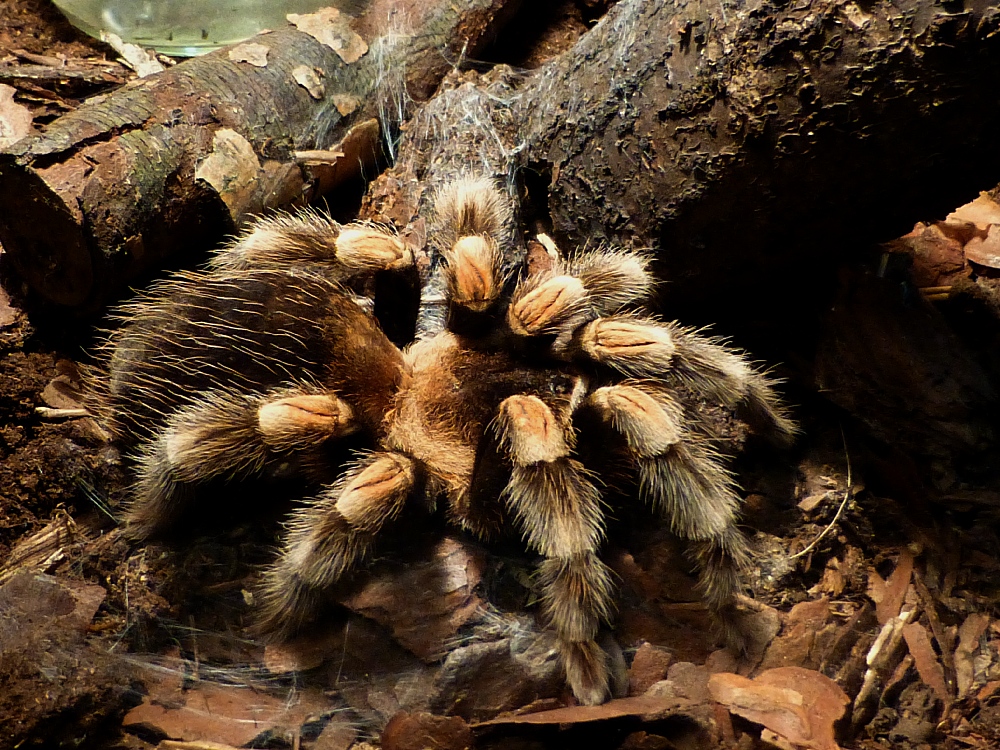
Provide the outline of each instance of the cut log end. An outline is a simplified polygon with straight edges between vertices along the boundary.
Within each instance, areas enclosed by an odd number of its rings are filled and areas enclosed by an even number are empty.
[[[82,215],[76,207],[68,205],[58,186],[51,186],[31,170],[7,163],[0,165],[0,216],[0,242],[19,274],[43,297],[60,305],[73,306],[83,305],[90,297],[94,286],[95,272],[93,258],[86,241]]]

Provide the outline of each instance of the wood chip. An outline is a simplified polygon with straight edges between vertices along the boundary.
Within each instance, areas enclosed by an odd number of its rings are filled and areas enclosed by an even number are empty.
[[[304,65],[300,65],[292,70],[292,77],[298,84],[306,89],[311,97],[318,100],[322,98],[325,92],[325,88],[317,69]]]
[[[980,229],[984,229],[993,224],[1000,224],[1000,205],[995,202],[988,193],[982,191],[976,199],[960,207],[946,217],[947,222],[968,222],[974,224]]]
[[[0,84],[0,151],[23,138],[32,132],[32,115],[29,109],[13,100],[16,89],[5,84]]]
[[[783,667],[763,672],[753,680],[731,673],[720,673],[712,675],[709,681],[709,690],[713,699],[726,706],[732,712],[764,726],[787,746],[817,750],[840,750],[834,738],[834,724],[842,715],[850,699],[834,681],[815,671],[797,667]]]
[[[950,700],[943,668],[934,650],[927,630],[919,623],[910,623],[902,627],[902,633],[921,679],[927,685],[932,688],[938,699],[947,706]]]
[[[670,696],[651,696],[645,695],[612,700],[598,706],[572,706],[534,713],[500,717],[476,724],[475,727],[512,724],[553,725],[582,723],[606,720],[629,716],[666,716],[676,709],[681,709],[693,703],[687,699]]]
[[[212,153],[200,163],[195,172],[195,180],[202,180],[213,187],[232,212],[236,211],[237,207],[249,205],[247,194],[255,189],[261,165],[257,156],[248,140],[234,130],[221,127],[214,136]],[[241,217],[233,215],[233,219],[238,224]]]
[[[975,678],[974,656],[979,650],[979,642],[990,622],[990,617],[983,613],[975,613],[968,616],[959,628],[959,642],[954,655],[956,678],[959,699],[965,697],[971,688]]]
[[[368,44],[350,27],[351,17],[342,13],[336,8],[328,7],[311,14],[287,14],[286,19],[299,30],[311,36],[321,43],[331,48],[347,63],[357,62],[368,50]]]
[[[234,62],[245,62],[257,67],[266,67],[267,63],[267,56],[270,50],[268,46],[262,44],[250,42],[246,42],[237,45],[229,50],[228,55],[229,59]]]
[[[156,58],[154,54],[148,52],[138,45],[124,42],[117,34],[101,31],[101,40],[111,46],[121,56],[123,63],[135,71],[140,78],[162,72],[165,68]]]
[[[876,604],[876,614],[879,624],[884,625],[899,614],[909,585],[913,569],[913,554],[904,548],[895,569],[888,579],[883,580],[875,571],[871,571],[869,578],[869,595]]]

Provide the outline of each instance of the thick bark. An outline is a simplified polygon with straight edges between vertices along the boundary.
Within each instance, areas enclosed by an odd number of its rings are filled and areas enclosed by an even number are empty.
[[[736,322],[753,310],[772,320],[821,299],[816,285],[830,283],[829,262],[844,259],[849,248],[903,234],[917,218],[940,216],[995,182],[1000,169],[1000,100],[990,94],[1000,85],[1000,15],[995,0],[971,0],[943,5],[917,0],[857,4],[843,0],[805,0],[798,2],[692,0],[655,3],[623,0],[569,52],[533,76],[521,93],[520,110],[524,128],[526,174],[536,175],[534,198],[545,203],[556,235],[571,244],[618,241],[655,248],[670,307],[704,322],[719,320],[719,305]]]
[[[23,277],[43,296],[62,305],[93,306],[126,281],[160,263],[175,251],[210,247],[236,228],[246,215],[307,197],[314,183],[323,181],[323,169],[310,169],[316,158],[296,161],[296,152],[341,148],[353,165],[358,151],[372,153],[378,147],[378,129],[365,126],[405,95],[427,97],[462,50],[475,50],[488,40],[501,18],[505,0],[465,0],[444,2],[414,0],[402,8],[390,0],[374,0],[350,29],[336,29],[332,47],[293,27],[255,37],[251,42],[267,48],[266,65],[233,60],[228,49],[182,63],[161,74],[140,81],[55,121],[42,135],[22,141],[0,159],[0,240]],[[356,59],[350,52],[362,38],[371,49]],[[341,40],[347,54],[333,50]],[[390,20],[403,17],[405,27]]]
[[[519,135],[512,105],[516,97],[513,75],[509,68],[502,66],[481,77],[472,72],[461,74],[457,72],[446,78],[438,95],[417,113],[400,142],[397,163],[371,185],[362,210],[362,217],[391,224],[404,231],[415,250],[420,279],[419,304],[415,334],[435,334],[443,328],[446,314],[445,293],[446,284],[441,263],[441,248],[434,204],[436,192],[446,184],[464,176],[490,178],[497,187],[506,190],[512,206],[519,204],[516,172]],[[523,260],[523,249],[513,226],[507,242],[503,243],[504,267],[509,270]]]

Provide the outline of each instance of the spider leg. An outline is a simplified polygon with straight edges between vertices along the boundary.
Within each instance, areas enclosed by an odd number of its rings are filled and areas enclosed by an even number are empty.
[[[503,256],[500,247],[512,239],[512,217],[509,201],[489,179],[470,178],[452,182],[440,190],[435,197],[435,211],[434,232],[436,244],[446,264],[444,269],[449,301],[453,311],[463,310],[475,315],[488,311],[500,297],[504,287]]]
[[[138,457],[137,481],[134,487],[134,500],[126,515],[129,533],[138,538],[146,538],[166,528],[177,519],[189,500],[195,485],[219,477],[245,477],[258,473],[275,454],[306,451],[329,439],[347,435],[358,429],[351,407],[335,395],[315,388],[296,387],[265,395],[217,390],[172,413],[160,433],[145,443]]]
[[[648,258],[630,250],[605,250],[580,253],[564,262],[558,262],[551,271],[528,276],[519,283],[513,294],[507,317],[508,326],[515,335],[523,337],[556,335],[552,353],[561,355],[570,342],[574,330],[600,316],[616,312],[625,306],[646,299],[652,290],[653,281],[647,270]]]
[[[366,558],[379,531],[400,514],[417,481],[418,465],[404,454],[385,452],[369,454],[311,502],[294,514],[288,525],[289,532],[279,556],[266,572],[263,584],[261,621],[262,629],[279,637],[290,637],[315,613],[327,590]]]
[[[588,478],[583,466],[571,458],[566,428],[540,398],[528,394],[508,397],[500,406],[497,423],[503,444],[513,465],[510,481],[503,494],[503,499],[518,522],[529,545],[546,558],[540,565],[539,576],[543,592],[543,611],[556,633],[569,684],[580,703],[595,705],[606,699],[609,688],[607,656],[595,641],[601,621],[610,618],[612,586],[610,572],[596,554],[603,534],[603,522],[598,491]]]
[[[745,540],[735,525],[740,501],[731,475],[720,463],[713,451],[695,441],[682,428],[683,416],[682,407],[661,389],[637,384],[624,384],[598,388],[588,398],[588,402],[607,423],[624,437],[633,461],[638,467],[641,492],[658,512],[667,519],[675,533],[691,541],[690,552],[699,571],[699,584],[708,607],[723,628],[728,642],[736,649],[743,650],[745,643],[736,618],[736,599],[741,590],[740,573],[750,562]]]
[[[618,315],[599,318],[580,328],[574,335],[574,348],[584,357],[617,370],[628,376],[660,380],[674,378],[704,397],[732,408],[755,428],[784,441],[790,441],[797,433],[797,427],[787,415],[773,389],[773,381],[753,368],[739,352],[727,348],[718,341],[677,325],[629,315]]]
[[[242,235],[215,254],[210,263],[213,269],[238,270],[270,267],[287,268],[290,264],[317,263],[333,268],[338,279],[383,270],[401,269],[413,265],[413,254],[398,237],[378,225],[362,223],[343,225],[316,211],[307,209],[294,214],[281,214],[259,219]]]

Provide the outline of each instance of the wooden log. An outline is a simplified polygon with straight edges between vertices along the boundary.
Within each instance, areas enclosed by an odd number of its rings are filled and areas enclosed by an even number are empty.
[[[341,150],[349,161],[359,153],[369,155],[378,147],[378,131],[367,124],[387,111],[385,98],[428,96],[456,57],[485,43],[503,19],[504,0],[413,0],[402,5],[392,0],[373,0],[359,19],[322,11],[308,29],[305,23],[257,36],[249,42],[196,58],[128,86],[55,121],[40,135],[22,140],[0,159],[0,242],[24,279],[42,296],[61,305],[94,308],[122,284],[159,265],[176,252],[202,250],[216,244],[249,214],[308,198],[318,177],[315,160],[296,161],[296,152]]]
[[[702,0],[655,2],[622,0],[566,54],[535,73],[522,89],[518,107],[525,144],[523,162],[535,205],[546,212],[557,237],[569,245],[610,241],[654,248],[669,310],[682,312],[693,323],[754,317],[791,323],[806,319],[789,311],[813,310],[829,297],[833,266],[867,245],[905,234],[917,219],[941,217],[996,182],[1000,169],[1000,100],[982,95],[1000,86],[1000,10],[996,0],[933,4],[918,0],[860,3],[843,0],[762,1]]]

